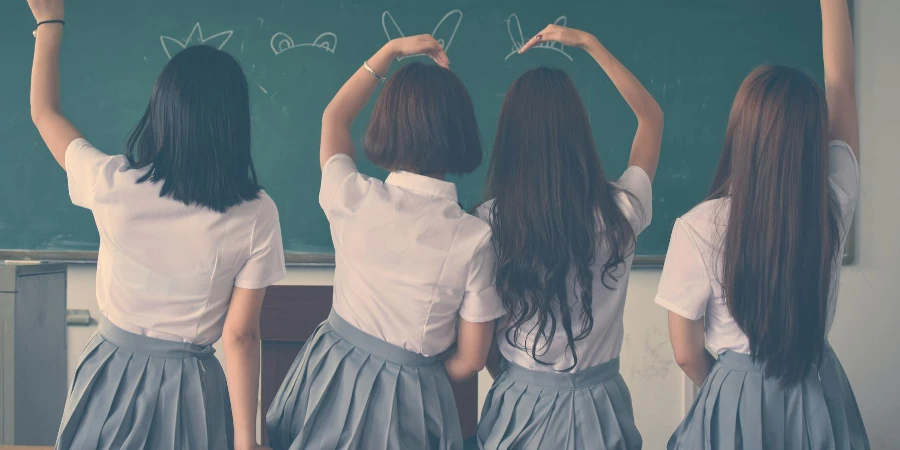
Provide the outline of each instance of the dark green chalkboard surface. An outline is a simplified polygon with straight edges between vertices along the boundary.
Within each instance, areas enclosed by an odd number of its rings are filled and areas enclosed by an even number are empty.
[[[524,55],[512,54],[515,46],[554,20],[592,32],[641,79],[666,111],[666,127],[659,170],[654,185],[653,225],[639,238],[639,262],[657,261],[665,253],[673,221],[704,197],[716,164],[731,102],[742,79],[755,65],[768,62],[799,66],[822,80],[819,10],[816,0],[676,0],[438,1],[158,0],[154,2],[81,0],[69,2],[62,54],[62,101],[64,112],[93,144],[108,153],[121,153],[125,137],[146,106],[153,81],[169,56],[184,46],[204,42],[235,54],[245,67],[251,89],[255,160],[261,181],[280,209],[285,248],[291,262],[328,262],[333,251],[327,223],[317,204],[320,113],[348,76],[391,36],[430,33],[443,40],[454,69],[467,85],[475,103],[485,147],[489,151],[501,103],[507,87],[523,71],[541,65],[561,66],[571,74],[587,106],[601,157],[609,177],[616,178],[625,168],[636,120],[608,80],[587,54],[570,47],[542,48]],[[4,47],[0,91],[0,258],[92,259],[100,241],[90,212],[70,205],[64,172],[55,164],[30,121],[28,98],[34,23],[24,1],[5,2],[0,17],[0,39]],[[462,204],[468,208],[481,201],[484,167],[471,175],[457,180]],[[360,143],[372,103],[353,129]],[[386,175],[361,158],[361,171],[378,176]]]

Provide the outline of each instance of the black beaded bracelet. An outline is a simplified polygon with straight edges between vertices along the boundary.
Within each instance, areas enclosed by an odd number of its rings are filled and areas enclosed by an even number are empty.
[[[64,26],[65,26],[65,21],[61,20],[48,20],[44,21],[38,22],[33,32],[33,36],[36,37],[37,31],[37,30],[41,25],[45,24],[49,24],[58,23]]]

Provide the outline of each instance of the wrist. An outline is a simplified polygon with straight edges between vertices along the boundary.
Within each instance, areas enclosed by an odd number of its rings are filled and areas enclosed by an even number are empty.
[[[588,50],[595,47],[600,45],[599,40],[592,34],[588,33],[584,33],[578,45],[581,49]]]
[[[396,39],[394,39],[387,42],[378,52],[381,53],[388,57],[391,62],[392,62],[400,56]]]
[[[234,446],[234,450],[255,450],[258,445],[255,439],[247,439],[239,440],[237,436],[235,436]]]
[[[34,16],[36,24],[43,22],[50,21],[65,21],[64,13],[47,13],[45,14],[40,14]]]

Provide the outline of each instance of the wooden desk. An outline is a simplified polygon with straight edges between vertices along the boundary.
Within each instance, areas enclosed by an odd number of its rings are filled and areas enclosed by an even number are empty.
[[[329,286],[270,286],[267,291],[261,314],[261,339],[262,343],[261,380],[262,418],[264,417],[292,363],[306,341],[313,333],[316,327],[327,318],[332,306],[333,288]],[[469,438],[475,435],[477,428],[477,376],[463,383],[453,386],[460,418],[460,422],[464,438]],[[263,442],[268,442],[265,426],[263,428]]]

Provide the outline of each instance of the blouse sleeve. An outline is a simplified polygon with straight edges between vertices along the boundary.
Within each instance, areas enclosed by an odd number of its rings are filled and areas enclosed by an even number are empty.
[[[680,218],[675,222],[655,301],[659,305],[685,318],[696,321],[705,315],[707,303],[713,296],[713,292],[705,265],[699,249],[690,231]]]
[[[623,207],[623,211],[632,226],[636,236],[642,232],[650,224],[652,217],[652,184],[650,179],[646,172],[639,166],[630,166],[623,174],[617,182],[618,186],[625,191],[622,196],[622,200],[620,203]]]
[[[65,161],[69,193],[72,204],[92,210],[95,193],[95,187],[103,171],[115,157],[104,154],[94,147],[86,140],[82,138],[77,138],[70,143],[65,154]]]
[[[282,238],[277,208],[271,198],[265,196],[258,215],[251,239],[250,250],[250,256],[235,278],[235,286],[246,289],[262,289],[286,277],[286,270]]]
[[[839,207],[843,232],[841,237],[846,237],[853,219],[857,203],[859,188],[858,162],[854,153],[848,144],[842,141],[831,141],[829,145],[829,184]]]
[[[505,311],[501,300],[495,288],[495,271],[496,259],[490,233],[478,247],[473,255],[470,266],[466,289],[459,313],[460,317],[469,322],[478,323],[489,322],[505,315]]]

